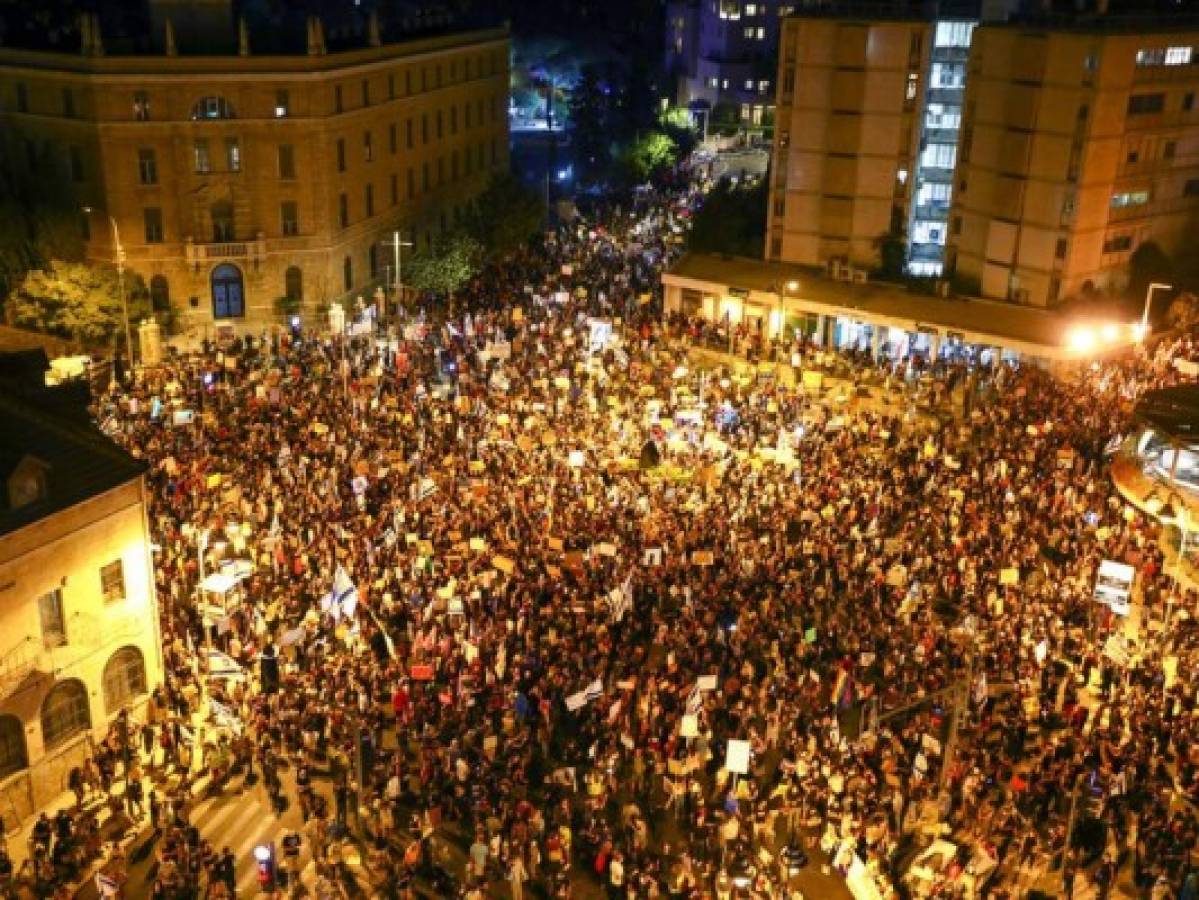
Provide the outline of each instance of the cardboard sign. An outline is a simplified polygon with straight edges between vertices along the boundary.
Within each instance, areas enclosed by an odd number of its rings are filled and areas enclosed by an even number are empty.
[[[1130,608],[1130,598],[1136,571],[1133,566],[1109,560],[1102,560],[1099,570],[1094,593],[1096,601],[1105,604],[1117,615],[1128,615]]]
[[[415,664],[410,667],[409,676],[413,681],[431,681],[433,678],[433,669],[432,665],[426,664]]]
[[[714,553],[711,551],[694,551],[692,555],[692,564],[700,566],[710,566],[714,564]]]
[[[743,740],[730,739],[727,744],[725,769],[731,773],[743,775],[748,774],[750,755],[750,742]]]
[[[696,715],[686,714],[682,718],[680,728],[680,736],[687,738],[693,738],[698,736],[698,719]]]
[[[514,561],[507,557],[500,555],[495,555],[492,560],[492,564],[494,568],[509,575],[513,574],[515,567]]]
[[[699,691],[712,691],[716,689],[718,681],[718,676],[714,674],[698,677],[695,688]]]
[[[1013,586],[1018,584],[1019,580],[1019,570],[1013,566],[1000,571],[1000,584],[1006,586]]]

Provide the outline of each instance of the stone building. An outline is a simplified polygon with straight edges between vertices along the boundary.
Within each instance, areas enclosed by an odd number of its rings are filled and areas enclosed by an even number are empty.
[[[157,310],[172,311],[180,325],[206,327],[223,319],[257,325],[297,312],[314,318],[332,300],[366,294],[391,277],[392,251],[384,244],[400,229],[404,240],[423,245],[452,225],[495,173],[508,170],[509,37],[506,26],[461,30],[400,28],[370,16],[359,30],[329,30],[320,18],[307,18],[302,36],[290,43],[267,27],[234,21],[229,0],[150,0],[145,19],[150,42],[109,41],[99,17],[83,13],[64,47],[0,47],[0,147],[12,166],[45,178],[47,172],[71,184],[88,257],[99,264],[122,261],[145,279]]]
[[[91,424],[86,407],[87,393],[73,385],[49,389],[35,383],[44,378],[45,356],[39,351],[0,356],[0,816],[12,824],[66,791],[68,772],[86,756],[95,738],[103,738],[122,709],[136,714],[162,679],[162,660],[142,464],[127,454]]]

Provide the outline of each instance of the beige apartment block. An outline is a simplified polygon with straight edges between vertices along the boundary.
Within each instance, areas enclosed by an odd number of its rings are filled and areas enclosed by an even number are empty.
[[[137,716],[152,690],[162,683],[163,666],[142,464],[125,454],[82,418],[60,416],[49,402],[23,403],[5,384],[0,400],[0,589],[0,813],[9,827],[67,791],[67,774],[103,739],[123,709]]]
[[[985,24],[977,29],[970,55],[945,265],[962,291],[1044,307],[1068,298],[1124,289],[1130,255],[1143,243],[1153,241],[1169,254],[1183,253],[1196,232],[1199,197],[1199,32],[1157,31],[1130,33],[1107,31],[1102,19],[1087,28],[1062,30]]]
[[[326,52],[319,21],[309,20],[309,52],[287,56],[257,56],[243,33],[242,53],[222,56],[105,54],[94,44],[78,54],[0,48],[0,147],[17,165],[50,170],[69,182],[78,201],[88,257],[98,263],[114,263],[118,238],[128,266],[145,278],[158,311],[172,309],[183,325],[207,326],[221,319],[255,324],[278,320],[282,296],[299,302],[304,316],[315,318],[331,300],[370,294],[387,276],[394,255],[385,243],[396,229],[421,246],[452,225],[495,173],[508,171],[509,34],[502,27]]]
[[[932,24],[926,21],[891,20],[873,21],[828,17],[793,16],[786,19],[781,30],[776,123],[766,251],[767,259],[822,267],[837,259],[867,270],[879,265],[881,241],[889,234],[902,234],[909,215],[911,177],[920,141],[920,112],[929,58]]]

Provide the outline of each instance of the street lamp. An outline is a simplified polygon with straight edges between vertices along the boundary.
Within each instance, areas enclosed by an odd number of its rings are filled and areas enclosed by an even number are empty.
[[[1150,310],[1153,294],[1155,290],[1172,290],[1172,285],[1162,283],[1154,282],[1149,284],[1147,288],[1141,324],[1141,331],[1143,335],[1148,335],[1148,323]]]
[[[778,310],[777,337],[781,340],[784,334],[785,319],[784,296],[784,292],[795,293],[799,288],[799,282],[793,278],[784,282],[776,282],[773,286],[777,299]]]
[[[118,224],[111,214],[107,216],[112,231],[114,247],[114,259],[118,276],[118,290],[122,306],[123,327],[125,332],[126,346],[131,369],[133,364],[133,345],[132,341],[127,297],[125,292],[123,275],[125,259],[125,251],[121,242]],[[81,210],[88,215],[93,214],[93,207],[85,206]]]

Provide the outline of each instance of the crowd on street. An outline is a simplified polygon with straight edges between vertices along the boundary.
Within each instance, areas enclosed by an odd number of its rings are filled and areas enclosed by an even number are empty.
[[[674,189],[560,228],[539,247],[491,266],[447,306],[410,306],[375,333],[350,339],[311,331],[265,334],[175,355],[99,401],[96,415],[112,436],[148,463],[166,675],[136,736],[146,765],[209,773],[217,791],[256,771],[279,804],[299,804],[318,871],[317,897],[346,894],[329,848],[347,838],[365,846],[360,884],[369,896],[550,896],[791,898],[829,878],[877,895],[1020,898],[1049,884],[1064,897],[1110,897],[1120,887],[1154,899],[1198,896],[1199,770],[1196,597],[1174,579],[1158,525],[1125,505],[1107,477],[1108,455],[1140,391],[1179,377],[1173,359],[1193,352],[1186,340],[1060,381],[1032,366],[872,360],[868,352],[836,353],[838,378],[818,388],[761,372],[697,366],[687,350],[704,329],[660,313],[659,278],[694,195]],[[232,896],[231,861],[188,829],[187,806],[157,800],[145,815],[157,826],[154,898]],[[935,397],[968,394],[957,419],[922,417],[904,403],[868,402],[853,382],[918,372],[936,385]],[[1125,619],[1093,599],[1097,569],[1105,558],[1135,565],[1140,635],[1123,656],[1108,652]],[[774,357],[812,367],[831,355],[799,336]],[[735,349],[760,357],[766,346],[740,337]],[[233,574],[218,592],[207,577]]]

